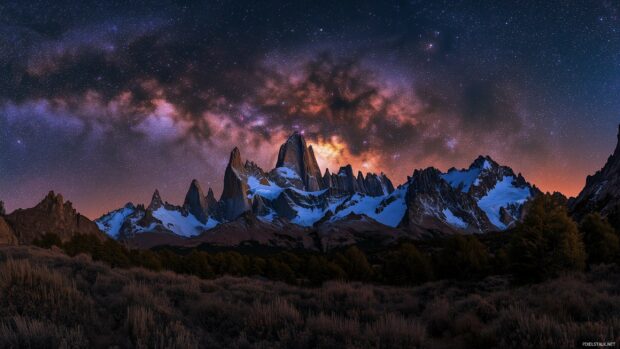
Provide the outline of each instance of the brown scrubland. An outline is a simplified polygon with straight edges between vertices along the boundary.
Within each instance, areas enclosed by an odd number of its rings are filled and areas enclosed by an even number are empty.
[[[82,253],[70,258],[55,247],[50,250],[30,246],[0,247],[0,347],[129,348],[195,348],[204,347],[227,348],[488,348],[542,348],[575,347],[586,341],[618,341],[620,332],[620,271],[616,265],[599,265],[586,272],[569,272],[537,284],[515,286],[508,276],[491,276],[475,281],[433,281],[414,287],[398,287],[356,282],[328,281],[317,287],[303,287],[257,278],[223,276],[212,280],[165,271],[158,272],[140,268],[113,268]]]

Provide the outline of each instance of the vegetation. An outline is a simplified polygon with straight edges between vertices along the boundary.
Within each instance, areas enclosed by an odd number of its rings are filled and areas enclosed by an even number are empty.
[[[354,246],[326,253],[303,251],[228,249],[180,249],[132,250],[113,240],[102,241],[91,235],[77,235],[63,244],[56,234],[45,234],[34,242],[45,250],[32,247],[9,247],[0,249],[0,347],[86,347],[191,348],[290,347],[361,348],[470,347],[535,348],[574,347],[585,341],[618,341],[620,330],[620,270],[616,264],[620,259],[619,235],[608,221],[597,214],[586,216],[578,226],[567,214],[564,202],[551,195],[541,196],[528,205],[526,219],[511,231],[477,236],[456,236],[400,244],[366,251]]]
[[[104,262],[93,262],[87,254],[70,257],[57,251],[22,246],[0,248],[0,348],[42,348],[55,347],[78,348],[196,348],[203,347],[226,348],[418,348],[439,347],[462,348],[560,348],[580,346],[583,341],[618,341],[620,330],[620,290],[616,287],[620,282],[620,270],[615,266],[595,266],[586,274],[577,272],[535,285],[513,287],[506,277],[489,277],[476,281],[435,281],[420,286],[404,288],[356,282],[331,281],[311,288],[253,278],[225,277],[209,280],[167,272],[155,272],[140,268],[112,268]],[[399,248],[399,253],[415,254],[408,244]]]
[[[620,251],[620,241],[618,234],[607,220],[601,217],[597,212],[586,216],[582,222],[580,229],[583,235],[583,239],[585,244],[588,257],[589,264],[606,263],[611,263],[617,261]]]
[[[515,230],[513,239],[510,246],[510,257],[512,269],[515,276],[521,280],[532,281],[538,281],[557,276],[562,272],[572,270],[583,270],[585,266],[586,255],[583,243],[577,225],[568,215],[566,207],[558,204],[554,197],[550,195],[541,195],[532,201],[528,208],[528,213],[523,222]]]

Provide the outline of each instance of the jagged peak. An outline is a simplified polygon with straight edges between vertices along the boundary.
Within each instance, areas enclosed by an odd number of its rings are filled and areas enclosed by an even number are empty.
[[[42,201],[45,202],[54,202],[62,204],[64,203],[64,199],[61,193],[56,194],[53,190],[51,191],[49,191]]]
[[[243,166],[241,155],[240,151],[238,147],[234,147],[230,155],[229,162],[228,166],[233,168],[236,169],[241,169]]]
[[[305,141],[303,134],[298,131],[293,131],[293,132],[287,139],[287,143],[292,142],[290,143],[294,142]]]
[[[203,197],[204,195],[200,184],[197,179],[193,179],[189,187],[188,191],[186,195],[185,203],[187,204],[187,202],[189,198],[192,194],[196,194],[199,197]]]
[[[342,166],[340,167],[338,173],[343,173],[343,172],[347,173],[347,172],[352,174],[353,172],[352,166],[350,164],[346,164],[348,165]]]
[[[163,204],[160,193],[159,193],[158,189],[155,189],[154,193],[153,193],[151,201],[149,205],[148,209],[155,210],[162,206]]]
[[[488,155],[482,156],[484,155],[479,155],[472,163],[469,168],[476,168],[485,169],[491,167],[497,167],[499,166],[497,162],[495,161]]]

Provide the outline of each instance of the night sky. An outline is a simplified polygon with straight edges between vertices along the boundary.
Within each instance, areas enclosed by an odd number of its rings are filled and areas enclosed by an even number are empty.
[[[295,130],[303,132],[317,153],[320,166],[335,171],[339,166],[350,162],[356,170],[386,172],[397,185],[416,169],[433,165],[444,171],[452,166],[466,167],[481,153],[507,165],[544,190],[574,195],[584,186],[585,177],[601,167],[614,148],[620,113],[620,4],[616,1],[307,1],[206,1],[199,4],[179,1],[52,1],[0,1],[0,197],[10,209],[33,206],[51,189],[63,193],[83,213],[92,218],[130,202],[147,202],[156,187],[169,202],[181,203],[192,177],[213,188],[218,198],[230,150],[238,145],[243,158],[254,160],[267,171],[275,165],[278,146]]]

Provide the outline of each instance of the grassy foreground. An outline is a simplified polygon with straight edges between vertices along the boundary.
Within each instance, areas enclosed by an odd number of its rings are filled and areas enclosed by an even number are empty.
[[[57,251],[30,247],[0,247],[0,347],[89,347],[194,348],[198,347],[245,348],[255,347],[270,348],[389,348],[458,348],[462,347],[535,348],[579,347],[583,341],[618,341],[620,337],[620,272],[616,266],[601,266],[587,273],[573,273],[535,285],[515,287],[504,277],[490,277],[478,282],[438,281],[411,288],[401,288],[359,283],[328,282],[317,288],[306,288],[257,279],[225,277],[209,280],[166,272],[155,272],[139,268],[127,269],[111,268],[82,254],[72,258]]]

